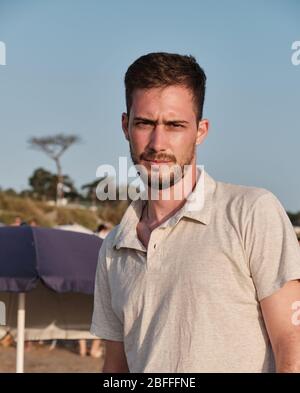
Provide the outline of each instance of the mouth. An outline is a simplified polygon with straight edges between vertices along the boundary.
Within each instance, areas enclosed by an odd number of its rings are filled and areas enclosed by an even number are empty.
[[[146,161],[152,164],[163,164],[172,162],[172,160],[149,160],[145,159],[144,161]]]

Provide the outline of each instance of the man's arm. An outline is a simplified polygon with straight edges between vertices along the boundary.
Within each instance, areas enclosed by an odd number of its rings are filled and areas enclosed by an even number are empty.
[[[270,296],[262,299],[260,303],[265,323],[272,346],[275,357],[277,372],[300,372],[300,286],[300,280],[293,280],[288,282],[279,290]]]
[[[102,372],[105,373],[129,373],[129,370],[124,349],[124,343],[119,341],[103,340],[105,344],[106,350],[104,365]]]

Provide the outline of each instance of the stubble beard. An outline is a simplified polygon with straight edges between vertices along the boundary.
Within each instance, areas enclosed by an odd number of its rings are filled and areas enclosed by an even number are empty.
[[[193,144],[182,161],[182,163],[178,163],[174,156],[174,164],[169,170],[167,174],[163,175],[160,173],[160,170],[150,170],[150,175],[148,170],[144,165],[140,163],[141,159],[138,159],[136,155],[132,146],[131,142],[129,142],[130,151],[131,159],[134,165],[138,167],[138,173],[142,180],[144,184],[147,184],[149,188],[152,188],[156,190],[163,190],[169,188],[173,186],[183,178],[188,165],[190,165],[195,156],[196,150],[196,143]],[[166,164],[166,168],[170,166]]]

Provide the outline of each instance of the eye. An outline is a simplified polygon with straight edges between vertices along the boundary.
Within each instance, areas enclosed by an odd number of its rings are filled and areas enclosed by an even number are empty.
[[[150,123],[142,121],[137,121],[135,124],[136,126],[145,128],[146,127],[151,127],[152,125]]]
[[[181,128],[185,128],[184,127],[182,124],[178,123],[171,123],[167,126],[172,129],[177,128],[177,129]]]

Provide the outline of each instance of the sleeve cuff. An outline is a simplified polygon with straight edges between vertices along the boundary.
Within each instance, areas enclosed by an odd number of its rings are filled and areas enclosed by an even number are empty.
[[[104,330],[106,329],[101,328],[93,323],[92,324],[90,329],[90,333],[100,338],[114,341],[118,341],[122,342],[124,341],[124,337],[118,333],[110,331]]]
[[[258,300],[260,301],[267,297],[271,296],[273,294],[280,289],[288,282],[294,280],[300,280],[300,272],[298,271],[299,272],[292,273],[281,279],[275,282],[272,287],[265,289],[261,289],[263,290],[255,289],[257,290]]]

